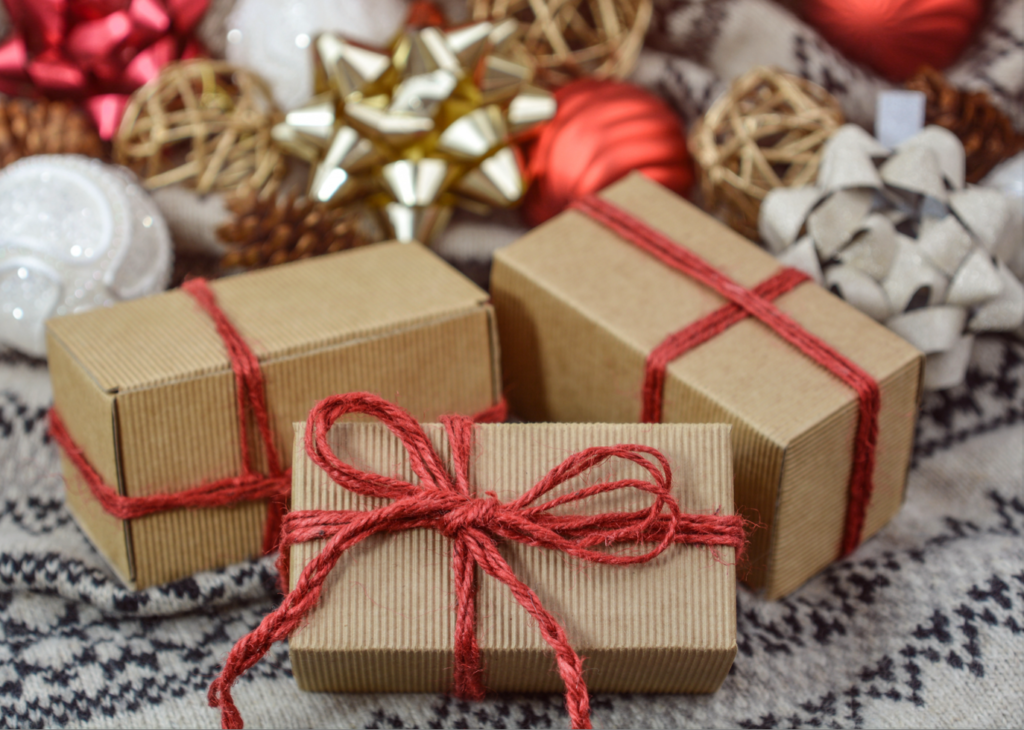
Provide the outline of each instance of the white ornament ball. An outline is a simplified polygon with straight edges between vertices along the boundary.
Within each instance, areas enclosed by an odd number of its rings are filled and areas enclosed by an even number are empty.
[[[0,343],[34,357],[45,357],[45,321],[50,317],[82,311],[159,292],[167,286],[172,264],[172,243],[160,210],[127,170],[77,155],[45,155],[25,158],[0,171]]]
[[[408,10],[407,0],[238,0],[227,19],[227,59],[235,64],[252,69],[265,79],[272,88],[275,100],[284,110],[294,109],[307,101],[313,95],[312,42],[318,34],[331,30],[360,43],[378,47],[386,46],[403,26]]]

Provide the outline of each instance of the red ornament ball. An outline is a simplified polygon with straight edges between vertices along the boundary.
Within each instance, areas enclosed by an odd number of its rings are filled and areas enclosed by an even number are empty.
[[[850,58],[871,68],[890,81],[899,82],[908,79],[926,65],[939,69],[947,68],[959,57],[971,39],[983,13],[983,0],[807,0],[803,8],[804,18],[839,50]]]
[[[530,225],[538,225],[562,211],[573,201],[600,190],[636,169],[677,193],[686,195],[694,181],[681,120],[665,102],[642,88],[623,82],[607,80],[582,79],[570,83],[555,92],[559,107],[553,120],[542,127],[535,142],[527,151],[527,162],[532,183],[524,204],[524,213]]]

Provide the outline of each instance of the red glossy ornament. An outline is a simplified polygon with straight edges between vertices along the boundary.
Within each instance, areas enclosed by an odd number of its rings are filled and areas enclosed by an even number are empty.
[[[959,57],[971,39],[983,13],[983,0],[807,0],[803,7],[803,15],[823,36],[848,57],[873,69],[885,78],[895,82],[904,81],[926,65],[941,69],[948,67]]]
[[[559,107],[553,120],[542,127],[535,142],[527,150],[527,164],[532,183],[524,204],[524,213],[531,225],[537,225],[565,209],[571,202],[601,189],[635,170],[681,194],[688,194],[694,179],[681,120],[664,101],[642,88],[625,82],[582,79],[570,83],[555,92]]]

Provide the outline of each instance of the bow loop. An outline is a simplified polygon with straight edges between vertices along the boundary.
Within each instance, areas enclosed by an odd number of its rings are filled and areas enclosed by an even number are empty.
[[[452,459],[455,475],[454,489],[460,494],[467,497],[471,495],[472,491],[469,484],[469,474],[472,445],[472,437],[473,421],[461,415],[447,415],[440,418],[449,437],[449,443],[452,454]]]
[[[452,480],[421,426],[403,410],[370,393],[352,393],[328,397],[312,410],[307,420],[305,439],[306,451],[314,462],[328,473],[335,482],[354,493],[369,497],[395,499],[414,495],[421,490],[455,490]],[[330,447],[328,436],[331,426],[341,417],[350,414],[364,414],[380,420],[403,444],[409,455],[411,468],[421,481],[418,487],[407,482],[357,469],[339,459]]]
[[[624,480],[584,487],[540,505],[547,510],[570,502],[582,500],[601,492],[634,487],[662,496],[668,496],[671,483],[671,469],[667,460],[658,450],[642,445],[618,445],[611,447],[592,447],[573,455],[551,470],[534,486],[509,505],[516,508],[526,507],[548,492],[570,480],[594,469],[609,459],[620,458],[635,463],[643,468],[651,475],[652,481]]]

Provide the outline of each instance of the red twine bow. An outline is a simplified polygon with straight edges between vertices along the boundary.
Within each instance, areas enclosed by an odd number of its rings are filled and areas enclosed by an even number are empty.
[[[853,464],[849,481],[849,498],[840,555],[847,556],[860,544],[868,505],[872,496],[880,405],[880,391],[876,380],[855,363],[809,332],[773,304],[772,300],[807,280],[806,275],[791,269],[784,269],[750,291],[730,279],[697,255],[608,201],[593,195],[575,202],[571,206],[668,266],[711,288],[728,301],[723,307],[666,338],[649,356],[646,363],[641,421],[661,422],[665,371],[670,362],[748,316],[754,317],[852,389],[858,396],[859,416],[854,446]]]
[[[15,30],[0,45],[0,92],[15,96],[41,94],[46,97],[83,99],[103,139],[111,139],[119,124],[130,93],[156,76],[162,68],[175,59],[202,56],[202,49],[189,35],[206,12],[209,0],[3,0]]]
[[[740,516],[683,514],[671,491],[671,470],[660,451],[640,444],[588,448],[569,457],[518,498],[503,504],[490,492],[486,498],[474,496],[469,480],[473,433],[473,421],[461,416],[441,417],[453,453],[451,474],[420,425],[403,410],[368,392],[328,397],[313,408],[306,424],[305,447],[309,457],[339,485],[359,495],[393,501],[373,511],[299,511],[286,515],[282,529],[281,560],[286,562],[290,544],[319,539],[327,540],[323,550],[307,564],[283,602],[231,650],[221,673],[209,688],[209,705],[221,708],[223,728],[243,728],[243,721],[230,692],[236,679],[260,660],[275,642],[287,638],[318,603],[323,584],[343,552],[374,534],[432,528],[451,539],[456,606],[454,690],[460,696],[477,700],[483,697],[481,657],[476,637],[476,566],[508,587],[519,604],[534,618],[544,639],[554,649],[557,667],[566,688],[566,703],[573,728],[590,728],[589,701],[581,659],[569,645],[565,630],[543,606],[535,593],[517,578],[497,547],[498,540],[508,540],[565,553],[580,560],[611,565],[630,565],[648,562],[674,544],[735,547],[740,555],[745,544],[744,523]],[[404,444],[419,485],[359,470],[341,461],[330,448],[326,435],[338,417],[358,413],[378,418]],[[600,494],[630,487],[653,495],[651,507],[639,511],[569,516],[552,514],[550,510]],[[647,471],[651,479],[624,479],[591,485],[535,505],[536,501],[555,488],[612,458],[633,462]],[[592,549],[598,545],[656,542],[649,551],[636,555],[614,555]]]

